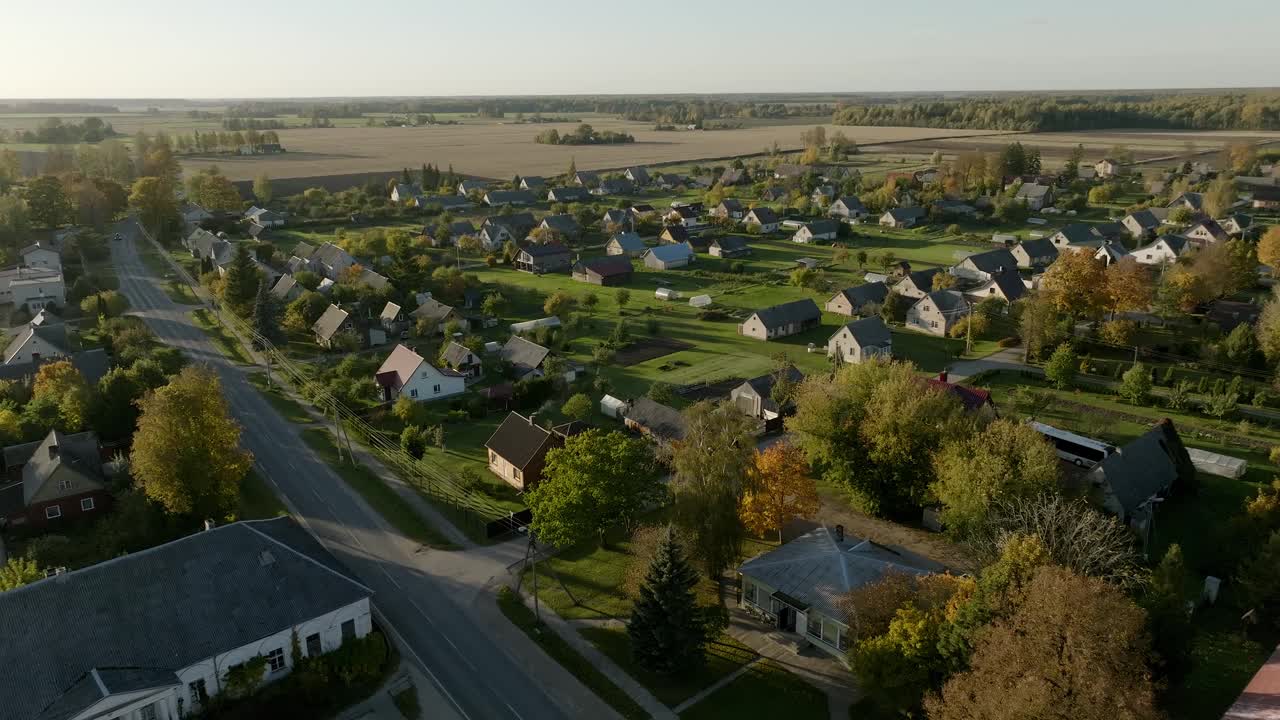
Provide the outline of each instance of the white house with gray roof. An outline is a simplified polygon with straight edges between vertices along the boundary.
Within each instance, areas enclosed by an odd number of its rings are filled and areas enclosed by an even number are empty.
[[[265,658],[264,683],[280,679],[292,670],[291,641],[296,636],[303,657],[316,657],[371,633],[370,589],[356,580],[312,537],[290,517],[226,525],[78,570],[59,574],[0,595],[0,666],[9,669],[0,675],[0,695],[6,720],[88,719],[103,720],[175,720],[197,712],[225,686],[228,670],[259,656]]]
[[[877,357],[892,358],[892,337],[888,328],[879,316],[873,316],[845,324],[827,340],[827,356],[841,363],[857,364]]]
[[[816,648],[842,660],[849,644],[849,622],[841,603],[848,592],[876,582],[892,571],[919,576],[942,570],[941,566],[922,558],[914,557],[866,539],[845,536],[841,527],[820,527],[781,546],[745,562],[738,569],[742,577],[742,607],[761,619],[771,627],[786,633],[793,633]]]
[[[936,336],[945,336],[955,324],[969,313],[969,303],[961,292],[951,290],[938,290],[929,293],[920,299],[907,310],[905,326]]]

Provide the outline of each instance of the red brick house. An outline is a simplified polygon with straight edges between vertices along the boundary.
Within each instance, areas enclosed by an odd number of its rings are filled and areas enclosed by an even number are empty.
[[[97,514],[107,509],[111,501],[102,467],[98,439],[94,432],[86,432],[68,435],[54,429],[43,440],[4,448],[5,476],[0,483],[0,516],[13,525],[26,524],[37,527]]]

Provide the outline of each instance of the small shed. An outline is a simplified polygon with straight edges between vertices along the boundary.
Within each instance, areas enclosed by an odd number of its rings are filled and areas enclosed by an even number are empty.
[[[514,334],[524,333],[533,331],[543,327],[555,328],[561,326],[561,322],[558,316],[551,316],[538,319],[510,324],[510,331]]]
[[[810,269],[814,269],[818,267],[819,261],[813,258],[803,257],[795,260],[795,263],[800,266]]]
[[[864,274],[864,283],[875,283],[879,282],[883,283],[888,281],[889,277],[887,274],[868,272]]]
[[[1016,235],[1000,233],[994,233],[991,238],[991,242],[994,243],[1006,246],[1011,246],[1017,243],[1018,239]]]
[[[622,417],[622,413],[627,409],[627,402],[607,394],[600,400],[600,412],[611,419],[618,419]]]
[[[484,353],[489,354],[500,352],[503,344],[496,341],[489,341],[484,344]]]
[[[689,302],[690,306],[698,308],[706,307],[712,304],[713,301],[710,295],[703,294],[692,297]]]
[[[678,300],[680,297],[680,293],[674,289],[664,287],[656,289],[655,293],[655,297],[660,300]]]

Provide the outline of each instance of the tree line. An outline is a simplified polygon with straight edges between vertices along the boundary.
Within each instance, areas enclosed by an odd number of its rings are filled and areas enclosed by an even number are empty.
[[[119,135],[110,124],[97,117],[86,118],[80,123],[65,121],[57,117],[43,119],[35,130],[20,130],[6,131],[0,128],[0,143],[9,142],[36,144],[64,144],[85,142],[94,143]]]
[[[956,100],[921,101],[840,105],[833,115],[833,123],[843,125],[895,126],[1034,131],[1087,130],[1117,128],[1153,128],[1198,130],[1227,129],[1280,130],[1280,93],[1171,94],[1140,95],[1029,95],[967,98]]]
[[[585,145],[633,143],[636,139],[631,134],[613,131],[596,131],[591,125],[582,123],[572,132],[561,133],[553,128],[540,133],[535,138],[535,142],[540,144],[559,145]]]

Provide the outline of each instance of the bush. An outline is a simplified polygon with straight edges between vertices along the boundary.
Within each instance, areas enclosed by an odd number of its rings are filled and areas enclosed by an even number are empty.
[[[1018,347],[1021,343],[1020,337],[1004,337],[997,341],[997,346],[1000,348]]]
[[[1099,334],[1101,339],[1109,344],[1126,346],[1130,345],[1137,330],[1137,325],[1134,321],[1125,319],[1117,319],[1103,323]]]

